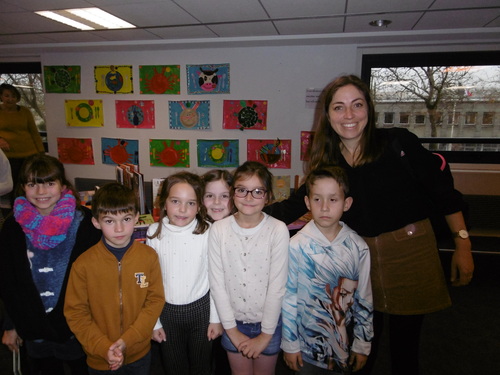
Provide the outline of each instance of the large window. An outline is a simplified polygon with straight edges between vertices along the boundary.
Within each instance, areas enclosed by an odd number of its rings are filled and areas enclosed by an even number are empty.
[[[362,71],[362,79],[370,84],[378,113],[394,113],[395,118],[405,119],[405,121],[389,123],[380,117],[377,126],[384,127],[398,126],[407,128],[419,136],[426,147],[446,153],[449,161],[456,162],[500,163],[500,51],[458,53],[390,54],[363,56]]]
[[[45,111],[44,94],[42,82],[41,65],[39,62],[27,62],[23,63],[0,63],[0,83],[7,83],[16,87],[22,95],[19,104],[30,109],[32,113],[43,140],[45,148],[47,149],[47,138],[45,116]]]

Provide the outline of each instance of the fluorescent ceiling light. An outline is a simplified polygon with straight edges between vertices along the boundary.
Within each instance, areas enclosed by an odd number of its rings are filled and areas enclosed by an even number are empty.
[[[72,9],[48,11],[40,11],[34,12],[40,15],[76,28],[83,30],[108,29],[133,28],[137,27],[98,8],[80,8],[78,9]]]

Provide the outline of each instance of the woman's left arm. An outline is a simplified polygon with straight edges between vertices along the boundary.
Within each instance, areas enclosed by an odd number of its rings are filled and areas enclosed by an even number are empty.
[[[474,266],[471,249],[471,242],[469,237],[465,238],[455,235],[461,230],[465,230],[466,228],[464,217],[461,211],[445,216],[446,220],[451,231],[454,235],[454,239],[456,248],[452,257],[451,266],[451,281],[453,286],[461,286],[469,284],[473,276]]]
[[[36,152],[41,153],[45,153],[45,149],[43,145],[43,142],[33,116],[31,112],[27,109],[28,130],[31,135],[34,144],[36,149]]]

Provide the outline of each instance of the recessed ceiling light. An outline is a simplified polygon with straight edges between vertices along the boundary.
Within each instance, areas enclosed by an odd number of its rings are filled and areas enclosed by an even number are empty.
[[[383,19],[378,19],[380,20],[374,20],[368,23],[372,26],[376,27],[380,27],[384,26],[387,27],[390,23],[391,25],[392,21]]]
[[[77,9],[71,9],[48,11],[40,11],[34,12],[40,15],[76,28],[83,30],[108,29],[134,28],[137,27],[117,17],[98,8],[79,8]]]

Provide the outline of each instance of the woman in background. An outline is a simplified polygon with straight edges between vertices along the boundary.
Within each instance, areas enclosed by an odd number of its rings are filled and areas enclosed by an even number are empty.
[[[45,152],[41,137],[37,128],[32,114],[28,108],[17,105],[21,98],[20,92],[14,86],[5,83],[0,85],[0,147],[10,161],[13,183],[17,183],[19,172],[24,161],[28,157],[35,154]],[[12,194],[9,200],[13,200]]]

